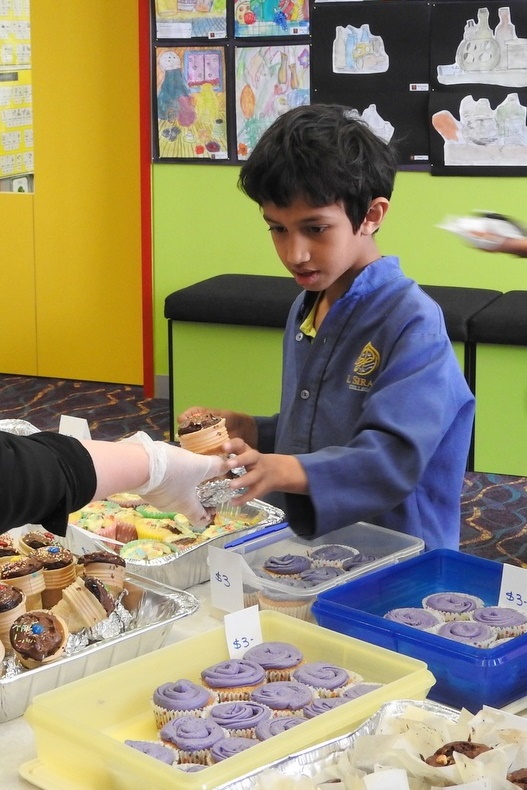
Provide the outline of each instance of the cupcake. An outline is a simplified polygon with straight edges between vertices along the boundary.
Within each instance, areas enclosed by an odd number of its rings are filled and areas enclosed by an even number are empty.
[[[108,589],[112,595],[117,596],[123,591],[126,571],[126,561],[114,552],[98,551],[83,555],[84,575],[93,576],[101,580]]]
[[[483,606],[483,601],[478,597],[464,593],[452,592],[439,592],[427,596],[423,599],[422,604],[424,608],[437,614],[446,622],[453,620],[469,619],[473,611],[477,608]]]
[[[177,751],[173,748],[165,746],[157,741],[139,740],[125,740],[124,743],[129,746],[157,760],[169,765],[173,765],[178,759]]]
[[[12,624],[10,630],[10,642],[12,648],[23,666],[28,669],[33,669],[57,660],[63,656],[69,633],[66,623],[58,616],[46,610],[33,610],[20,615]]]
[[[365,682],[358,683],[354,683],[345,690],[340,697],[341,700],[348,701],[362,696],[383,686],[383,683]]]
[[[490,626],[472,621],[461,620],[459,621],[451,621],[444,623],[437,627],[436,634],[440,636],[460,642],[466,645],[481,648],[489,648],[496,640],[495,634]]]
[[[301,715],[303,708],[311,702],[315,698],[315,693],[307,686],[299,682],[291,681],[278,681],[267,683],[254,690],[251,694],[251,700],[262,704],[271,709],[275,716]]]
[[[271,717],[271,710],[266,706],[260,703],[249,700],[237,700],[239,701],[220,703],[212,707],[207,715],[225,730],[228,735],[239,737],[250,738],[254,737],[256,727],[259,723],[268,719]]]
[[[310,559],[306,555],[288,554],[280,556],[271,556],[263,563],[263,569],[276,578],[282,576],[299,578],[300,573],[310,568],[312,564]]]
[[[42,604],[44,608],[50,608],[60,601],[64,589],[75,581],[77,576],[76,569],[76,561],[73,554],[68,550],[58,545],[50,545],[34,550],[30,556],[42,562],[45,588],[42,592]]]
[[[315,565],[325,565],[330,564],[341,567],[342,562],[353,557],[358,554],[358,550],[352,547],[338,544],[326,544],[308,551],[309,556]]]
[[[518,610],[512,608],[495,606],[477,608],[472,614],[473,621],[487,625],[491,627],[497,638],[505,638],[514,637],[527,632],[527,616]]]
[[[201,675],[202,681],[207,688],[216,692],[220,702],[238,700],[246,700],[250,698],[251,692],[265,682],[265,671],[262,666],[253,661],[244,658],[240,659],[226,659],[202,670]]]
[[[303,708],[303,715],[306,719],[310,719],[329,711],[343,704],[348,701],[350,701],[343,696],[338,697],[316,698]]]
[[[11,536],[7,534],[2,534],[0,537],[0,565],[13,560],[20,556],[20,554],[16,547],[15,548],[14,542]]]
[[[244,658],[254,661],[262,666],[266,672],[266,679],[270,682],[291,679],[291,673],[303,662],[303,655],[301,651],[293,645],[286,642],[274,641],[266,641],[247,650],[244,655]]]
[[[468,741],[454,741],[445,744],[438,749],[430,756],[425,759],[425,763],[428,765],[441,768],[442,767],[450,766],[455,764],[455,759],[454,754],[456,753],[468,758],[473,759],[481,754],[490,750],[492,748],[484,744]]]
[[[142,496],[138,494],[125,492],[121,492],[110,495],[99,503],[106,507],[106,502],[108,502],[119,507],[125,508],[129,507],[134,508],[141,505],[146,504],[146,502]]]
[[[264,741],[301,724],[307,720],[302,716],[300,714],[271,719],[261,723],[256,729],[256,737],[258,741]]]
[[[179,752],[179,760],[183,763],[187,762],[207,764],[211,747],[219,740],[225,737],[223,729],[210,718],[202,718],[194,716],[183,716],[168,722],[159,732],[159,737],[165,745],[176,748]]]
[[[306,586],[312,586],[314,587],[329,582],[333,582],[336,578],[344,573],[342,569],[336,566],[328,565],[319,565],[321,566],[313,567],[300,573],[300,580],[306,584]]]
[[[322,697],[338,696],[353,682],[359,682],[363,679],[360,675],[351,672],[344,668],[329,662],[321,661],[305,663],[292,673],[292,679],[298,683],[302,683],[311,688],[316,695]]]
[[[56,536],[49,532],[38,530],[33,530],[19,537],[18,544],[18,548],[20,553],[27,556],[37,549],[49,546],[61,546],[61,545]]]
[[[426,631],[436,627],[443,622],[442,618],[437,614],[432,611],[417,607],[400,607],[388,611],[384,616],[384,618],[398,624],[402,624]]]
[[[26,596],[22,591],[15,587],[4,584],[0,584],[0,642],[6,650],[11,650],[11,644],[9,638],[9,633],[12,623],[22,614],[26,611]]]
[[[219,700],[216,693],[187,679],[180,679],[174,682],[167,682],[157,687],[154,691],[152,699],[152,707],[157,728],[160,729],[172,719],[189,715],[200,716]]]
[[[298,594],[301,591],[305,592],[308,588],[307,583],[298,578],[289,578],[285,577],[280,579],[279,588],[266,587],[258,593],[258,603],[261,610],[277,611],[306,621],[313,620],[311,613],[312,596],[306,600],[306,597]]]
[[[511,772],[507,774],[507,779],[512,785],[523,789],[527,788],[527,769],[523,768]]]
[[[213,765],[230,757],[245,751],[260,742],[255,738],[245,737],[229,736],[218,740],[213,745],[210,750],[209,764]]]
[[[181,447],[195,453],[211,455],[222,454],[222,445],[230,439],[229,435],[226,428],[226,419],[207,413],[200,414],[193,414],[190,418],[179,424],[178,431],[178,436]]]
[[[70,632],[74,633],[86,628],[90,628],[105,619],[109,613],[99,599],[104,592],[110,597],[101,582],[90,577],[86,580],[78,576],[75,581],[63,590],[61,600],[50,609],[52,613],[61,617],[66,623]],[[104,589],[99,591],[98,584]],[[98,595],[94,594],[93,590],[97,591]]]
[[[0,582],[11,586],[15,586],[23,592],[26,596],[26,609],[40,609],[42,606],[42,593],[45,587],[42,562],[33,557],[21,557],[10,562],[0,565]]]
[[[360,552],[355,555],[342,561],[341,567],[346,573],[362,565],[374,562],[381,558],[379,555],[364,554]]]

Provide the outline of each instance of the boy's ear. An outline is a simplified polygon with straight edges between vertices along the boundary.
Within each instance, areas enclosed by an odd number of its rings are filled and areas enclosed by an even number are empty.
[[[367,212],[361,227],[361,232],[365,235],[371,235],[376,232],[382,223],[389,207],[389,199],[382,197],[378,197],[373,199]]]

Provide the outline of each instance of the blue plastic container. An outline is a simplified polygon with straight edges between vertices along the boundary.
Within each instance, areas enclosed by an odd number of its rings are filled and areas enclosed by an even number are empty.
[[[503,567],[500,563],[466,555],[452,550],[433,550],[393,566],[386,567],[320,594],[311,609],[319,625],[424,661],[437,679],[429,694],[430,698],[458,709],[464,707],[475,713],[484,705],[502,707],[527,694],[527,633],[495,647],[484,649],[462,645],[442,637],[384,619],[384,614],[392,608],[421,606],[423,597],[436,592],[463,592],[480,597],[486,605],[497,605]]]

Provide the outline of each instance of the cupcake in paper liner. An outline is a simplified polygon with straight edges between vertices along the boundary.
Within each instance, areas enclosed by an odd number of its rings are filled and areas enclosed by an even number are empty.
[[[398,607],[387,612],[384,616],[384,618],[395,623],[409,626],[424,631],[431,631],[443,622],[443,618],[438,614],[433,611],[418,607]]]
[[[497,606],[489,606],[476,609],[472,614],[472,620],[489,626],[498,639],[518,636],[527,632],[527,616],[518,610],[513,608]]]
[[[157,687],[154,691],[152,699],[152,707],[156,726],[159,730],[172,719],[190,715],[198,717],[205,715],[212,707],[218,703],[218,695],[213,691],[188,679],[183,678],[173,682],[167,682]]]
[[[326,584],[333,581],[345,573],[338,565],[326,565],[320,564],[301,572],[300,575],[300,580],[307,586],[312,587],[316,587],[322,584]]]
[[[179,762],[184,763],[198,763],[207,766],[211,747],[219,740],[225,737],[226,733],[219,725],[209,718],[205,718],[188,715],[173,719],[163,726],[159,733],[160,740],[167,746],[177,749],[179,753]]]
[[[308,549],[307,554],[311,559],[314,567],[329,566],[341,568],[344,560],[351,559],[359,553],[354,547],[338,544],[326,544]]]
[[[363,566],[363,565],[372,563],[382,558],[382,555],[365,554],[361,552],[359,552],[352,557],[343,560],[342,565],[342,569],[346,572],[352,571],[356,568]]]
[[[303,683],[292,680],[290,681],[283,681],[269,682],[264,684],[252,692],[250,697],[252,701],[260,703],[270,709],[275,717],[289,716],[294,715],[302,715],[302,711],[305,706],[312,702],[315,697],[315,691]]]
[[[344,690],[339,699],[346,701],[353,700],[363,696],[365,694],[383,687],[384,684],[375,682],[363,682],[354,683]]]
[[[268,557],[263,564],[263,569],[273,576],[277,580],[281,581],[282,578],[294,578],[299,579],[301,572],[305,571],[312,567],[312,560],[305,555],[286,553],[288,554],[277,556],[273,555]]]
[[[29,556],[42,562],[45,588],[42,592],[42,603],[44,608],[50,608],[61,600],[63,590],[74,582],[77,578],[76,565],[76,557],[67,549],[57,545],[49,545],[34,550]]]
[[[5,534],[0,535],[0,565],[12,561],[21,556],[20,553],[14,543],[13,538],[9,534],[5,533]]]
[[[311,611],[312,599],[308,598],[295,596],[295,590],[307,590],[306,584],[301,579],[289,578],[280,579],[280,586],[284,590],[271,588],[270,586],[264,587],[258,594],[258,603],[260,610],[277,611],[297,618],[306,621],[314,621]]]
[[[216,722],[230,736],[248,738],[254,738],[257,725],[271,718],[272,712],[266,705],[250,700],[236,700],[238,701],[220,703],[211,707],[206,715]]]
[[[178,425],[178,438],[182,448],[198,454],[215,455],[223,455],[222,445],[230,439],[226,426],[226,419],[209,413],[196,413]]]
[[[322,661],[306,662],[292,672],[292,679],[297,682],[304,684],[312,690],[317,697],[328,697],[339,696],[353,683],[357,683],[363,680],[362,676],[347,669],[330,662]]]
[[[129,739],[124,741],[125,745],[129,746],[159,761],[168,765],[172,765],[178,762],[179,758],[179,755],[176,749],[164,745],[158,741],[154,740],[133,740]]]
[[[209,759],[209,764],[213,765],[231,757],[241,753],[259,743],[257,739],[253,737],[233,736],[232,735],[219,740],[211,747]]]
[[[14,586],[21,590],[26,596],[26,609],[42,609],[42,593],[45,589],[45,585],[42,562],[33,557],[21,557],[0,566],[0,582],[10,586]]]
[[[303,715],[290,715],[271,719],[258,725],[256,729],[256,738],[260,741],[265,741],[273,737],[289,730],[303,723],[307,720]]]
[[[216,692],[220,702],[239,700],[248,700],[253,690],[266,682],[265,671],[258,663],[244,658],[239,659],[235,658],[218,662],[202,670],[201,679],[205,687]]]
[[[33,610],[23,614],[14,621],[10,629],[10,638],[11,646],[21,664],[27,669],[34,669],[57,660],[63,656],[69,635],[66,623],[58,616],[46,610]]]
[[[480,648],[487,648],[492,646],[496,641],[496,636],[491,627],[484,624],[475,622],[471,620],[456,620],[443,623],[435,629],[435,633],[439,636],[456,641],[465,645]]]
[[[470,618],[472,613],[475,609],[484,606],[483,602],[479,597],[465,593],[447,591],[434,593],[427,596],[422,600],[422,605],[424,609],[434,612],[440,616],[445,623],[454,620],[466,620]]]
[[[41,530],[32,530],[20,536],[18,540],[18,548],[20,553],[27,556],[35,550],[51,546],[59,547],[62,545],[54,534]]]
[[[317,716],[330,711],[348,701],[344,696],[339,696],[335,697],[330,697],[316,698],[303,708],[303,716],[307,719],[311,719]]]
[[[21,615],[26,612],[26,596],[22,591],[15,587],[0,583],[0,642],[6,650],[12,650],[9,635],[12,623]]]
[[[139,494],[125,492],[121,492],[107,496],[107,501],[108,501],[124,508],[129,507],[135,508],[141,505],[147,504],[145,499]]]
[[[176,515],[174,511],[170,512],[161,511],[153,506],[148,504],[140,505],[135,509],[140,515],[146,518],[153,519],[168,519],[172,520]]]
[[[304,660],[303,653],[295,646],[287,642],[277,641],[264,641],[246,651],[244,655],[245,658],[255,661],[265,669],[267,681],[271,682],[283,680],[290,680],[293,672],[302,664]]]

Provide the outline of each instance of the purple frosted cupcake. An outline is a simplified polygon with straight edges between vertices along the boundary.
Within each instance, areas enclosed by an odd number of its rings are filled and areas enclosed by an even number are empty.
[[[384,616],[384,618],[398,624],[403,624],[421,630],[427,631],[436,627],[443,622],[442,618],[437,614],[432,611],[417,607],[400,607],[388,611]]]
[[[265,669],[267,681],[271,682],[283,680],[290,680],[292,671],[302,663],[303,659],[303,655],[301,651],[293,645],[286,642],[272,641],[267,641],[253,647],[245,652],[244,658],[254,661],[259,664]]]
[[[346,573],[356,568],[366,564],[375,562],[382,557],[376,555],[372,555],[364,554],[359,552],[353,557],[346,559],[342,562],[342,568]]]
[[[201,675],[202,682],[208,689],[216,692],[220,702],[224,702],[249,699],[251,692],[266,681],[265,671],[261,665],[247,659],[226,659],[202,670]]]
[[[437,627],[436,634],[443,637],[457,641],[466,645],[481,648],[487,648],[493,645],[496,639],[495,632],[487,625],[467,620],[445,622]]]
[[[340,699],[346,701],[352,700],[362,696],[383,686],[383,683],[365,682],[352,684],[341,695]]]
[[[220,703],[212,707],[207,715],[225,730],[228,735],[239,737],[248,738],[254,737],[256,726],[271,717],[271,710],[263,704],[249,700],[245,701],[237,700],[239,701]]]
[[[423,599],[422,604],[424,608],[437,614],[445,623],[454,620],[466,620],[470,618],[472,613],[475,609],[483,606],[483,601],[479,598],[470,594],[455,592],[439,592],[427,596]]]
[[[305,597],[305,594],[310,585],[299,578],[294,578],[284,577],[279,580],[280,589],[273,588],[271,585],[265,586],[258,595],[259,609],[281,612],[305,621],[313,620],[311,613],[312,596]],[[273,581],[277,583],[278,579]]]
[[[181,679],[172,683],[168,682],[157,687],[153,693],[152,706],[157,728],[161,729],[168,721],[183,715],[192,715],[199,716],[210,707],[218,702],[218,697],[216,693],[187,679]]]
[[[472,618],[475,622],[482,623],[491,627],[497,638],[505,638],[514,637],[527,632],[527,617],[518,610],[508,607],[490,606],[477,609],[472,613]]]
[[[209,761],[210,765],[215,764],[235,755],[245,751],[260,742],[255,738],[230,736],[219,740],[211,747]]]
[[[183,763],[188,762],[206,765],[212,747],[215,742],[226,736],[224,730],[215,722],[209,718],[201,718],[188,715],[170,721],[158,732],[162,743],[179,751],[179,761]]]
[[[280,556],[271,556],[263,563],[263,569],[269,573],[274,577],[283,576],[299,578],[299,574],[312,566],[311,560],[305,555],[288,554]]]
[[[129,746],[157,760],[169,765],[173,765],[178,759],[178,753],[176,749],[163,745],[158,741],[136,740],[125,740],[124,743]]]
[[[274,718],[260,724],[256,729],[256,738],[260,741],[264,741],[301,724],[307,720],[302,715],[293,715],[286,717]]]
[[[294,681],[304,684],[313,690],[316,695],[320,697],[325,697],[340,696],[343,690],[349,686],[352,682],[359,682],[363,680],[361,676],[346,669],[328,662],[319,661],[304,664],[294,671],[292,677]]]
[[[358,550],[352,547],[338,544],[327,544],[309,550],[308,555],[316,567],[331,565],[338,567],[342,567],[342,562],[353,557],[358,554]]]
[[[343,696],[340,697],[316,698],[310,703],[303,708],[303,714],[306,719],[311,719],[317,716],[334,709],[336,707],[338,707],[348,701],[350,701]]]
[[[312,701],[315,695],[312,690],[300,682],[288,681],[277,681],[275,682],[267,683],[254,690],[251,695],[251,700],[257,702],[270,708],[275,716],[288,716],[294,714],[300,715],[304,707]]]
[[[339,576],[345,572],[339,567],[328,565],[320,565],[301,572],[300,576],[300,580],[307,585],[314,587],[325,583],[334,581]]]

